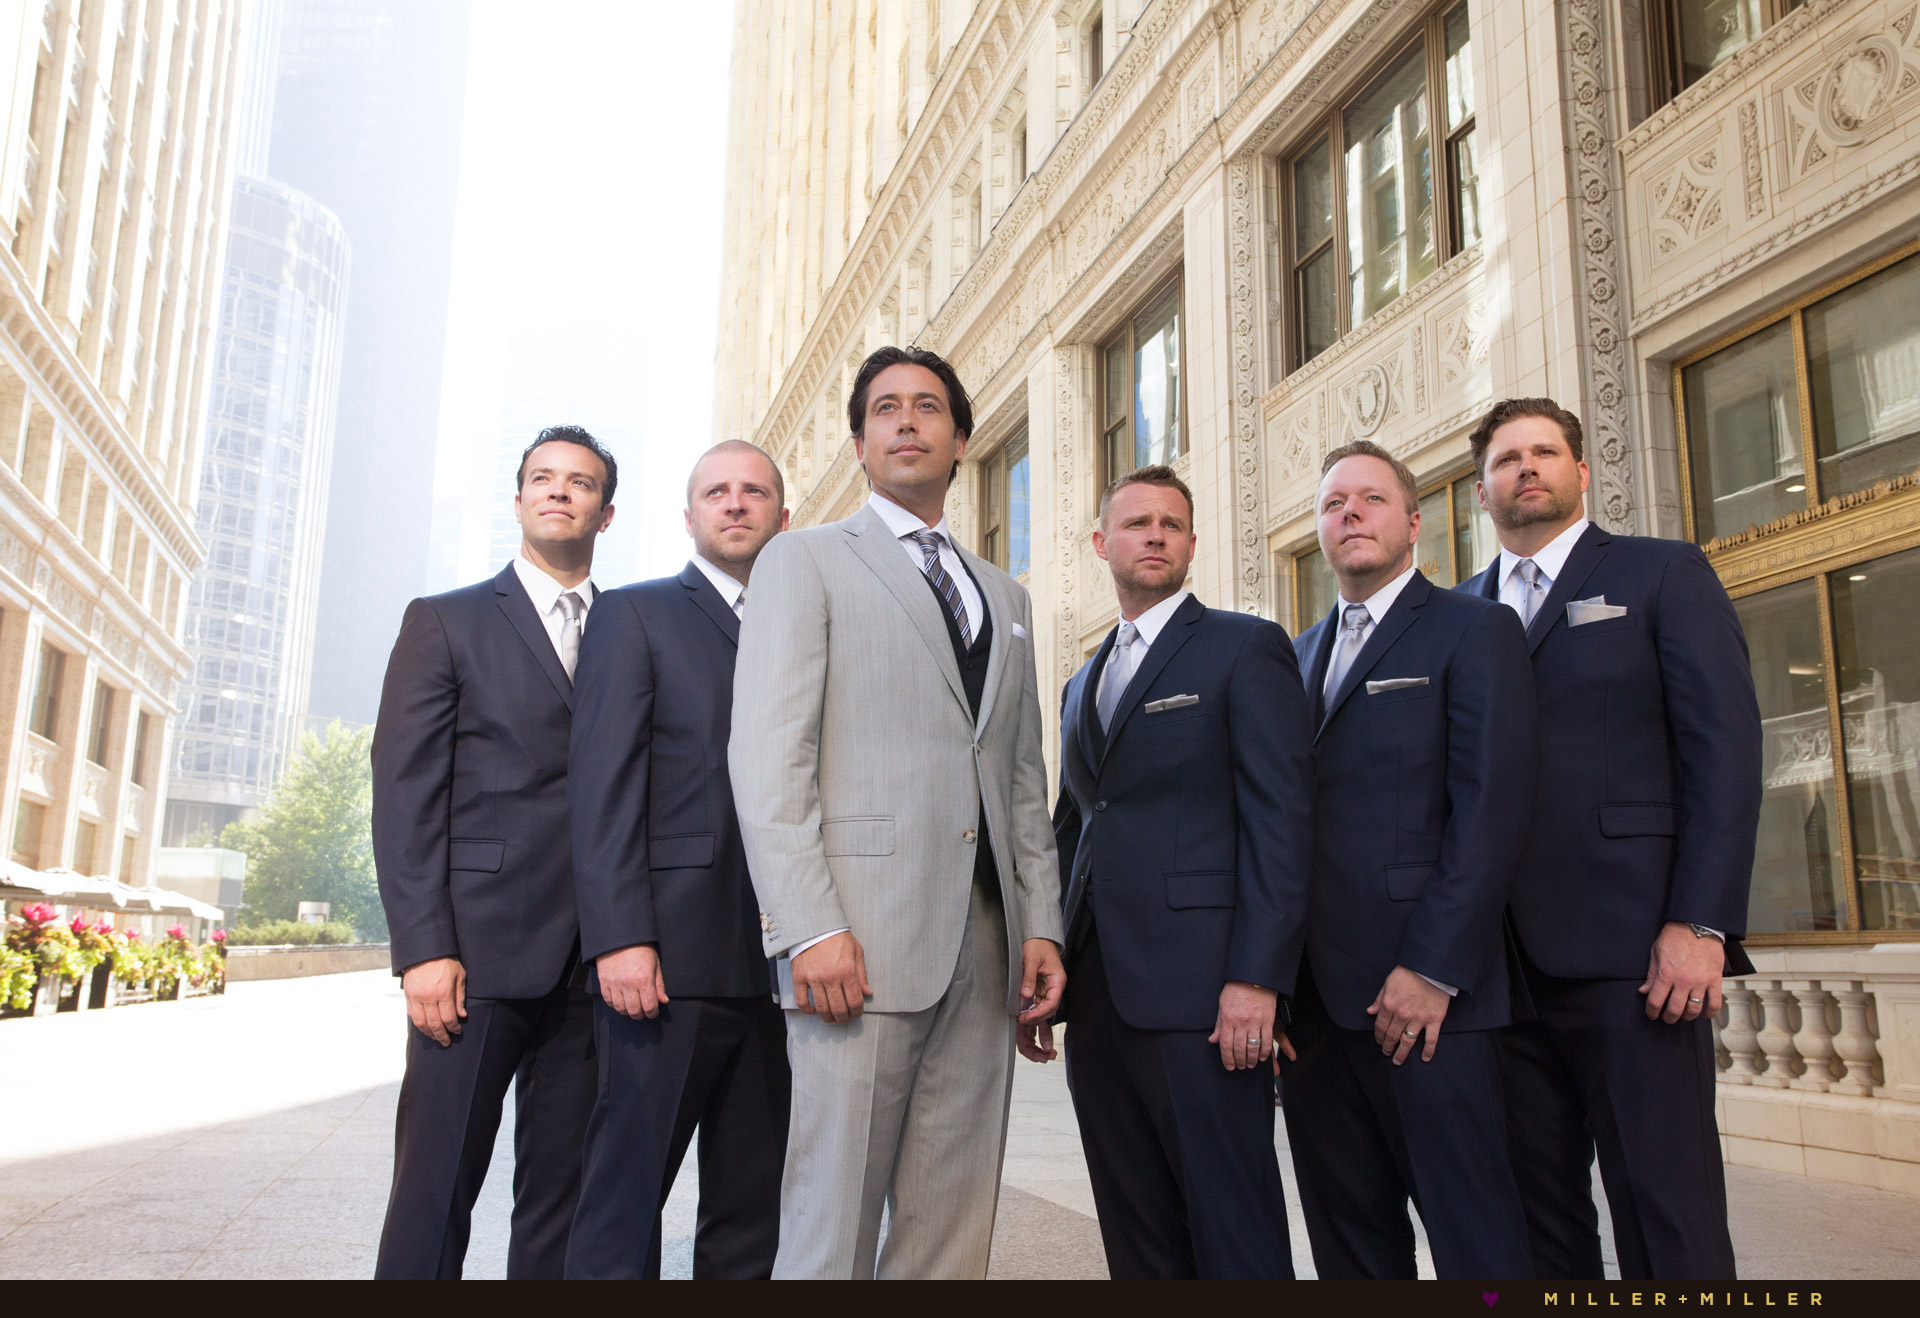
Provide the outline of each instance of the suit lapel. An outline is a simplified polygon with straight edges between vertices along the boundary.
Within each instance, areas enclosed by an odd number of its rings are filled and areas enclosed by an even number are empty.
[[[1417,619],[1417,612],[1434,588],[1424,575],[1416,571],[1362,649],[1329,702],[1316,739],[1332,721],[1348,698],[1371,670]]]
[[[1325,701],[1324,690],[1325,678],[1332,650],[1332,643],[1338,633],[1337,618],[1338,606],[1322,622],[1308,648],[1307,660],[1303,667],[1303,679],[1306,685],[1316,729],[1324,722]]]
[[[733,645],[738,646],[739,620],[697,566],[689,562],[677,578],[688,591],[691,602],[710,618]]]
[[[1084,667],[1076,679],[1078,686],[1077,730],[1085,763],[1091,772],[1100,765],[1104,756],[1106,738],[1098,723],[1097,700],[1100,678],[1111,656],[1118,628],[1108,631],[1091,664]]]
[[[885,523],[868,505],[841,524],[855,553],[873,571],[908,615],[962,708],[971,719],[971,711],[938,597],[929,589],[925,578],[907,557]]]
[[[1001,574],[981,572],[985,562],[955,545],[956,550],[980,594],[983,608],[989,613],[992,623],[989,641],[989,655],[976,731],[983,730],[989,723],[1005,671],[1012,635],[1013,601],[996,598],[1001,589]],[[972,632],[977,636],[983,623],[973,619]]]
[[[1062,714],[1062,776],[1063,786],[1069,776],[1084,780],[1091,779],[1092,766],[1097,762],[1092,721],[1089,717],[1089,703],[1087,693],[1092,687],[1097,668],[1094,663],[1083,666],[1069,682],[1063,699]]]
[[[502,612],[523,641],[570,711],[573,705],[573,687],[551,640],[511,562],[495,579],[497,602]]]
[[[1577,540],[1560,574],[1554,582],[1545,601],[1528,628],[1527,639],[1530,654],[1537,649],[1606,554],[1611,537],[1595,523],[1591,523]]]
[[[1169,620],[1148,650],[1146,658],[1132,675],[1116,707],[1112,721],[1106,732],[1106,752],[1109,752],[1147,690],[1175,655],[1192,636],[1192,626],[1205,614],[1205,608],[1195,596],[1189,595]]]

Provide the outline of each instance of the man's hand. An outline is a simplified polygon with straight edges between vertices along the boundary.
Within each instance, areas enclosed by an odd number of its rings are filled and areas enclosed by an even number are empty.
[[[1275,1076],[1279,1076],[1281,1069],[1280,1059],[1283,1055],[1289,1062],[1298,1062],[1297,1053],[1285,1031],[1281,1031],[1276,1038],[1277,1048],[1271,1060],[1272,1069]]]
[[[866,974],[863,948],[850,931],[843,931],[825,939],[792,958],[791,967],[796,1004],[802,1013],[821,1016],[829,1024],[843,1024],[863,1014],[865,998],[873,993]]]
[[[409,1018],[414,1027],[445,1048],[462,1030],[461,1020],[466,1016],[464,967],[457,958],[447,957],[421,962],[403,971],[402,982]]]
[[[1023,944],[1023,969],[1020,998],[1025,1005],[1018,1013],[1017,1019],[1022,1024],[1049,1021],[1059,1007],[1064,990],[1066,978],[1058,946],[1047,938],[1028,938]]]
[[[595,962],[603,999],[615,1010],[632,1019],[655,1019],[661,1006],[669,1002],[656,948],[643,944],[619,949],[600,955]]]
[[[1405,966],[1395,966],[1367,1011],[1375,1017],[1375,1041],[1396,1065],[1403,1065],[1418,1038],[1425,1033],[1422,1061],[1430,1061],[1435,1056],[1441,1025],[1452,999],[1447,993]]]
[[[1052,1023],[1046,1019],[1029,1023],[1016,1023],[1016,1047],[1020,1055],[1032,1061],[1044,1064],[1054,1059],[1057,1053],[1053,1037]]]
[[[1670,1023],[1693,1020],[1703,1014],[1716,1018],[1722,1007],[1722,976],[1725,966],[1725,947],[1719,938],[1696,935],[1687,923],[1667,922],[1652,947],[1646,981],[1638,989],[1646,998],[1646,1015]]]
[[[1230,981],[1221,990],[1215,1028],[1207,1041],[1218,1046],[1223,1064],[1229,1071],[1248,1069],[1272,1058],[1277,998],[1275,990],[1244,982]]]

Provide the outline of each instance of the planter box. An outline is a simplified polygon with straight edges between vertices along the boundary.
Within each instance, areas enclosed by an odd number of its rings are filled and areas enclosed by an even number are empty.
[[[93,969],[87,989],[86,1010],[101,1009],[115,1005],[117,983],[113,977],[114,959],[110,957]]]
[[[44,1016],[55,1014],[59,1009],[59,1002],[64,980],[61,976],[44,972],[40,976],[31,1015]]]

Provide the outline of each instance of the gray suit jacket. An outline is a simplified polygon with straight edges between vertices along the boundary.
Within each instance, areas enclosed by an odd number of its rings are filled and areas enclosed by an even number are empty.
[[[952,979],[967,915],[983,801],[1007,915],[1010,1009],[1016,1007],[1025,938],[1062,939],[1056,855],[1047,807],[1030,598],[1008,575],[962,550],[993,618],[993,631],[979,721],[974,723],[937,598],[879,516],[865,506],[846,521],[775,536],[756,561],[740,639],[729,755],[732,784],[769,957],[836,928],[849,927],[864,947],[874,1012],[915,1012],[939,1002]]]

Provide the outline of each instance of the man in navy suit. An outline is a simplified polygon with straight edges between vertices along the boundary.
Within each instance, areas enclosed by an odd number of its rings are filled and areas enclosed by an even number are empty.
[[[1539,767],[1524,811],[1530,826],[1510,905],[1532,1012],[1508,1033],[1505,1052],[1510,1144],[1524,1195],[1537,1274],[1544,1279],[1599,1279],[1603,1262],[1589,1171],[1597,1149],[1622,1277],[1636,1279],[1730,1278],[1735,1275],[1714,1106],[1715,1067],[1710,1023],[1721,1009],[1721,975],[1752,972],[1741,948],[1762,792],[1761,725],[1743,632],[1728,596],[1698,547],[1677,541],[1609,534],[1586,520],[1581,504],[1589,479],[1578,419],[1547,398],[1498,402],[1471,436],[1481,498],[1503,546],[1498,560],[1459,589],[1506,605],[1525,622],[1538,705]]]
[[[1307,711],[1292,648],[1280,627],[1253,617],[1206,608],[1183,587],[1195,547],[1192,495],[1169,467],[1153,465],[1123,476],[1106,492],[1093,544],[1112,570],[1123,620],[1065,689],[1062,719],[1062,788],[1055,819],[1065,893],[1067,1068],[1110,1271],[1114,1278],[1289,1278],[1293,1275],[1283,1190],[1274,1148],[1271,1072],[1279,999],[1293,992],[1306,895],[1310,815]],[[1050,1025],[1023,1026],[1022,1052],[1051,1056]]]
[[[1322,1278],[1411,1279],[1417,1275],[1408,1200],[1417,1206],[1441,1278],[1526,1278],[1531,1272],[1521,1200],[1506,1158],[1498,1032],[1511,1018],[1502,918],[1526,826],[1524,808],[1533,753],[1531,684],[1521,628],[1498,606],[1434,588],[1414,564],[1421,517],[1413,473],[1380,446],[1360,440],[1326,455],[1317,503],[1319,543],[1341,589],[1335,610],[1294,642],[1315,719],[1314,862],[1299,1008],[1289,1034],[1299,1056],[1281,1072],[1285,1114],[1317,1271]]]
[[[581,1148],[595,1090],[591,1016],[581,977],[567,800],[569,728],[582,625],[596,595],[589,577],[595,540],[613,519],[617,469],[612,455],[583,428],[546,428],[523,455],[513,505],[524,534],[519,556],[492,580],[410,603],[388,665],[372,750],[372,837],[379,884],[412,1027],[397,1115],[394,1177],[375,1273],[381,1279],[460,1277],[472,1210],[488,1168],[507,1086],[516,1096],[514,1200],[507,1275],[514,1278],[559,1278],[580,1184]]]
[[[686,522],[695,556],[678,575],[609,591],[599,602],[580,651],[569,785],[583,957],[593,964],[599,1091],[587,1139],[584,1182],[567,1261],[568,1278],[659,1278],[661,1209],[697,1127],[701,1194],[693,1263],[695,1279],[765,1279],[775,1260],[791,1086],[784,1021],[773,990],[728,773],[735,654],[754,560],[787,522],[782,474],[763,449],[736,439],[709,449],[689,476]]]

